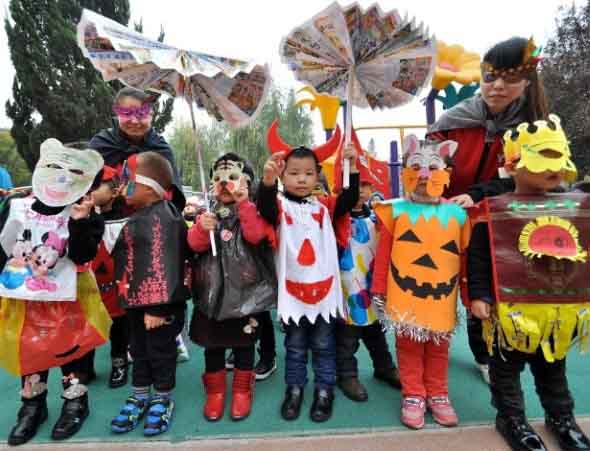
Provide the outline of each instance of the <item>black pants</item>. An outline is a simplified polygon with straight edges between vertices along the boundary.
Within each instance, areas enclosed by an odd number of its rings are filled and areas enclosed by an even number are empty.
[[[231,348],[234,356],[234,368],[245,371],[250,371],[254,368],[255,346],[249,346],[245,347],[239,347]],[[217,372],[225,369],[225,356],[226,348],[205,348],[204,354],[205,358],[205,372],[210,373]]]
[[[478,364],[488,364],[490,359],[486,343],[483,337],[483,328],[482,321],[468,312],[467,315],[467,324],[468,340],[470,348],[475,359]]]
[[[336,326],[336,353],[337,373],[339,377],[354,377],[358,376],[358,367],[355,355],[359,348],[361,339],[369,352],[375,370],[387,370],[394,367],[393,358],[389,350],[381,324],[378,321],[368,326],[356,326],[339,323]]]
[[[77,359],[60,366],[63,376],[68,376],[72,373],[82,384],[86,384],[89,382],[88,378],[90,370],[93,366],[94,350]],[[40,378],[40,382],[47,384],[49,374],[49,370],[45,370],[37,373]],[[48,395],[46,390],[35,398],[44,399]],[[27,376],[21,376],[21,388],[24,387],[25,380]],[[64,383],[64,388],[67,388],[68,384]]]
[[[536,391],[546,412],[553,416],[558,416],[572,413],[574,406],[574,402],[569,391],[566,373],[566,360],[557,360],[553,363],[547,362],[540,349],[534,354],[528,354],[517,351],[498,350],[497,345],[494,350],[494,354],[490,359],[490,372],[492,403],[497,409],[499,414],[505,416],[525,416],[524,400],[520,380],[520,374],[528,362],[535,381]]]
[[[272,361],[276,356],[276,344],[274,332],[274,327],[271,312],[267,311],[260,314],[260,334],[259,347],[260,359],[266,362]]]
[[[112,359],[121,358],[127,361],[127,352],[129,341],[129,327],[127,317],[128,316],[125,315],[113,318],[113,322],[110,331],[111,352],[110,353]]]
[[[170,391],[175,387],[176,379],[176,364],[177,356],[176,337],[182,329],[184,324],[184,309],[176,308],[170,318],[171,322],[151,330],[146,330],[144,322],[144,309],[127,309],[127,315],[129,327],[129,335],[130,349],[133,359],[132,386],[139,387],[148,387],[153,386],[156,391]]]

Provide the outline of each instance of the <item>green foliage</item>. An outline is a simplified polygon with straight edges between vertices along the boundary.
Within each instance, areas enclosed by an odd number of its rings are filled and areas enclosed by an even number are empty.
[[[285,94],[276,89],[272,89],[259,116],[250,126],[235,130],[223,123],[215,123],[209,126],[199,125],[197,133],[203,150],[205,172],[207,179],[213,162],[224,153],[232,151],[250,161],[257,176],[261,176],[263,166],[269,155],[266,143],[266,133],[270,125],[275,119],[279,119],[281,135],[286,142],[294,146],[303,145],[310,147],[313,143],[312,120],[307,112],[295,106],[295,92],[291,90]],[[183,184],[192,186],[194,189],[201,190],[198,167],[196,159],[192,127],[188,122],[175,123],[170,136],[169,142],[174,152]]]
[[[10,175],[14,186],[29,186],[31,183],[31,172],[29,171],[25,162],[19,155],[16,149],[16,144],[10,135],[9,131],[3,130],[0,133],[0,166],[5,168]]]
[[[70,142],[87,141],[98,131],[111,125],[112,103],[116,90],[120,88],[120,83],[107,84],[103,81],[100,74],[83,55],[77,44],[76,29],[83,8],[88,8],[124,24],[129,20],[129,0],[10,0],[10,18],[4,19],[12,60],[16,73],[13,85],[13,100],[6,103],[7,116],[13,120],[11,134],[15,140],[18,153],[22,156],[31,171],[38,158],[40,143],[51,136],[66,143]],[[162,118],[155,117],[155,125],[160,132],[171,118],[171,101],[163,105]]]
[[[560,8],[556,23],[556,29],[545,48],[546,59],[542,62],[542,75],[550,105],[550,110],[560,116],[564,128],[570,141],[573,157],[581,175],[585,173],[590,169],[590,14],[590,0],[587,0],[585,5],[577,9],[575,5]]]

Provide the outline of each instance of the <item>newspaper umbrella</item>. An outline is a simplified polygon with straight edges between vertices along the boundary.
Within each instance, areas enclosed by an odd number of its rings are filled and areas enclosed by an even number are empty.
[[[168,94],[174,97],[183,97],[189,104],[202,189],[209,209],[208,192],[205,182],[202,153],[198,140],[194,112],[194,105],[205,110],[219,121],[225,120],[232,127],[242,127],[253,121],[263,106],[270,84],[270,74],[267,66],[253,64],[249,62],[180,49],[149,39],[117,22],[85,9],[78,25],[78,44],[84,54],[102,75],[105,81],[119,80],[126,85],[140,89]],[[211,232],[212,249],[215,256],[215,243]]]
[[[376,108],[392,108],[411,102],[429,82],[435,67],[436,59],[436,43],[422,24],[417,25],[414,19],[402,18],[396,9],[384,14],[377,4],[372,6],[365,11],[356,3],[343,8],[337,3],[333,3],[310,20],[292,30],[282,41],[280,51],[282,59],[294,73],[297,80],[312,86],[316,91],[329,93],[347,101],[345,121],[346,125],[346,142],[350,142],[352,122],[351,117],[352,106]],[[344,187],[348,187],[348,159],[344,163]]]

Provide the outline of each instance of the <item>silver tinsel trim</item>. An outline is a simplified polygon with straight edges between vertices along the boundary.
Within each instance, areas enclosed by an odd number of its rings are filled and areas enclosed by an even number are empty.
[[[70,380],[71,385],[62,393],[62,398],[69,400],[77,399],[84,395],[88,392],[88,387],[83,384],[79,383],[78,379],[75,378]]]
[[[43,393],[47,390],[47,384],[40,381],[40,375],[36,374],[25,377],[25,381],[23,387],[20,392],[21,397],[25,399],[30,399],[35,397]]]

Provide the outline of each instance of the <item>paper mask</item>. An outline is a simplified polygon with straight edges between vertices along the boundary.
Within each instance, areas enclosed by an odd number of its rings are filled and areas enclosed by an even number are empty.
[[[405,193],[411,193],[415,191],[420,178],[427,178],[427,194],[432,197],[440,197],[445,189],[449,184],[450,178],[445,159],[454,155],[458,145],[455,141],[445,141],[441,143],[421,143],[415,135],[410,135],[404,139],[404,154],[406,161],[404,168],[402,170],[402,182]]]
[[[98,152],[90,149],[82,150],[67,148],[58,140],[51,138],[41,143],[40,158],[33,173],[32,182],[34,196],[46,205],[53,207],[60,207],[72,204],[85,195],[91,187],[94,180],[104,163],[103,159]]]
[[[567,181],[574,181],[577,176],[577,170],[571,159],[571,153],[567,138],[560,124],[560,118],[550,113],[549,118],[551,125],[546,121],[536,121],[533,126],[537,131],[529,132],[530,124],[525,122],[519,125],[515,131],[507,131],[504,136],[504,153],[507,164],[512,165],[516,163],[514,169],[525,168],[531,172],[536,173],[547,171],[556,172],[565,171]],[[551,158],[542,154],[542,150],[551,150],[559,154],[558,158]]]
[[[228,160],[221,160],[217,165],[213,172],[213,185],[215,194],[218,195],[225,189],[232,194],[236,192],[240,187],[247,183],[250,178],[243,170],[244,166],[243,162]]]

